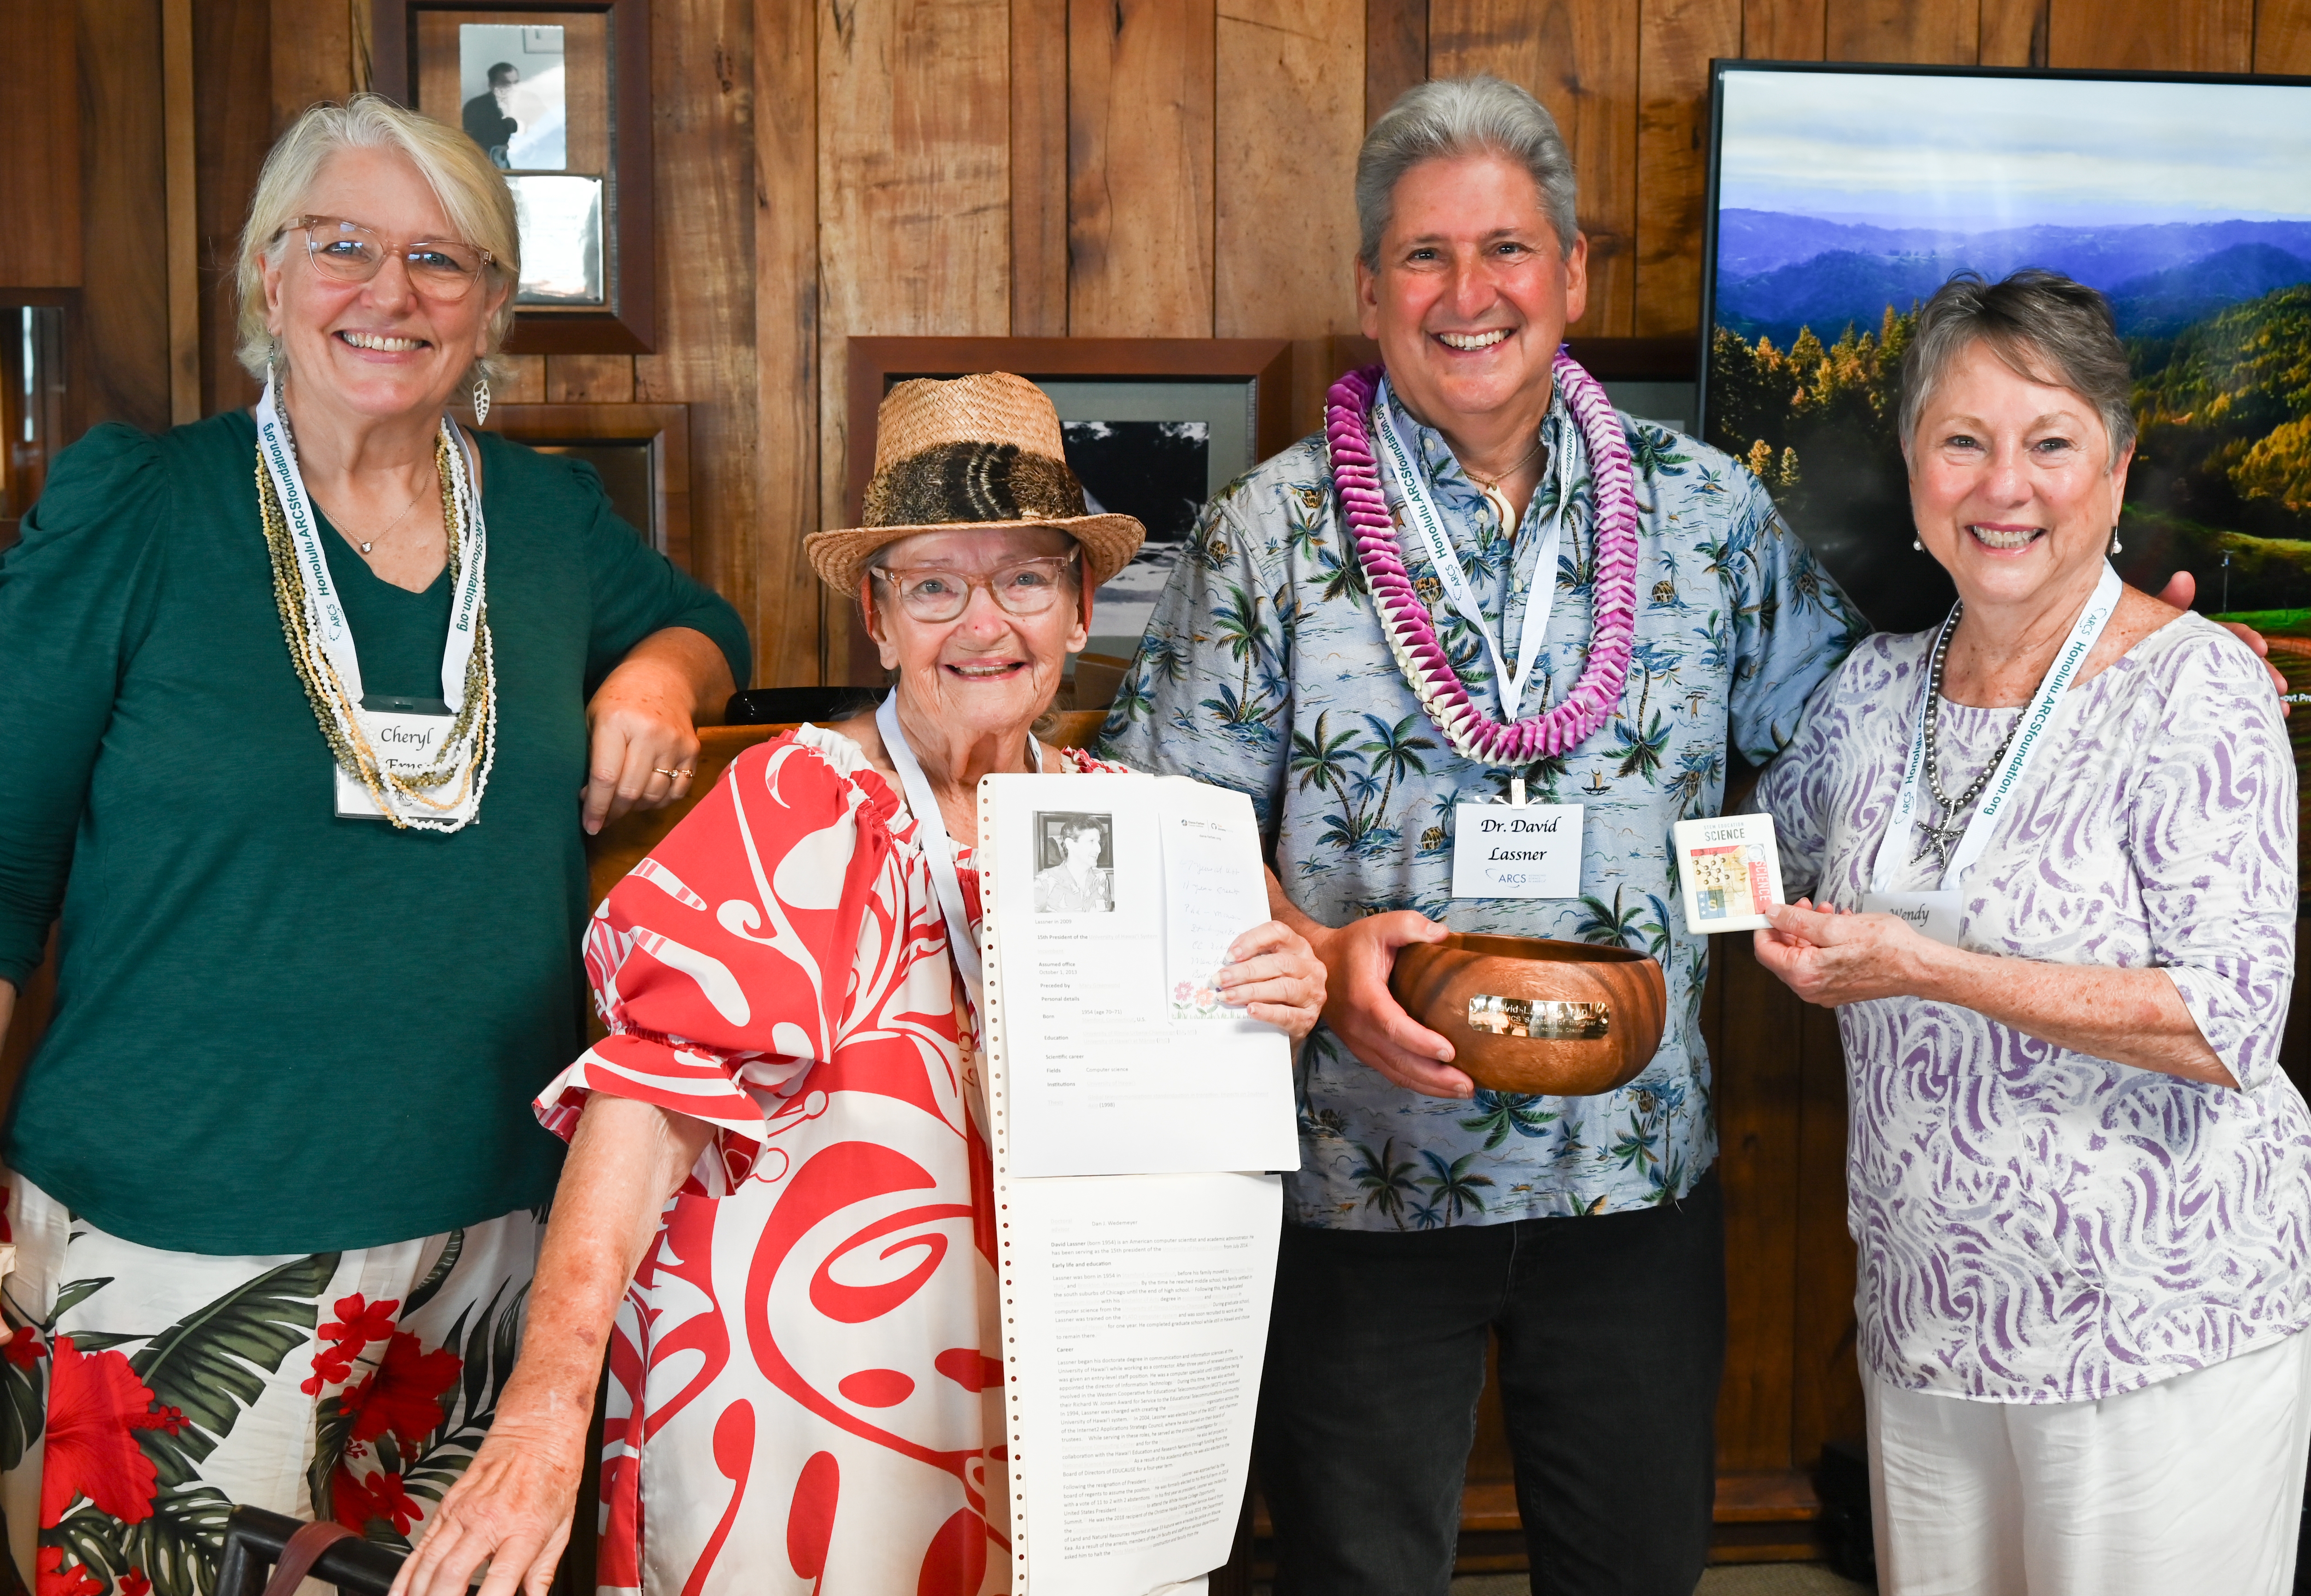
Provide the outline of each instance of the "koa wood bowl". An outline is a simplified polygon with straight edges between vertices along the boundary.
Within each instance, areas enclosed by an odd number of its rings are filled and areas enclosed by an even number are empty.
[[[1647,955],[1625,948],[1551,939],[1455,933],[1439,943],[1410,946],[1399,950],[1390,983],[1391,992],[1414,1017],[1453,1043],[1456,1065],[1482,1087],[1503,1093],[1574,1096],[1609,1093],[1636,1077],[1656,1054],[1665,1025],[1666,990],[1661,966]]]

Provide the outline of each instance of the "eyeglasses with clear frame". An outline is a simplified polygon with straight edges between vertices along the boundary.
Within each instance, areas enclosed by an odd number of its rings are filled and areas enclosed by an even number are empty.
[[[999,608],[1013,616],[1027,618],[1048,613],[1065,592],[1065,571],[1080,558],[1080,549],[1064,555],[1040,557],[1011,563],[982,576],[940,567],[918,567],[899,571],[870,566],[871,572],[890,585],[909,615],[917,621],[935,624],[955,621],[965,612],[972,590],[984,588]]]
[[[467,298],[495,257],[492,252],[461,241],[428,240],[407,242],[389,240],[363,224],[340,218],[316,215],[300,217],[283,231],[303,231],[310,259],[319,275],[345,283],[365,283],[376,278],[388,257],[401,257],[414,291],[436,301],[453,301]]]

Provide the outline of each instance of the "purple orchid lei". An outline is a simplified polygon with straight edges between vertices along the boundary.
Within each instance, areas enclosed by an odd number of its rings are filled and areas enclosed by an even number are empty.
[[[1638,551],[1633,460],[1618,418],[1600,385],[1561,348],[1552,373],[1588,443],[1595,493],[1596,560],[1592,638],[1585,667],[1566,697],[1552,708],[1506,725],[1477,706],[1447,655],[1397,550],[1396,531],[1382,491],[1367,423],[1384,368],[1375,366],[1347,373],[1329,390],[1327,435],[1331,469],[1390,650],[1426,712],[1457,753],[1484,765],[1513,769],[1568,751],[1598,730],[1617,704],[1628,671],[1633,646]]]

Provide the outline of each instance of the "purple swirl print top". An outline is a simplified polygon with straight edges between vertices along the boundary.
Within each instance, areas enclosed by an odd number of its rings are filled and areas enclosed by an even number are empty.
[[[1861,1252],[1857,1309],[1866,1365],[1894,1386],[1976,1400],[2035,1404],[2094,1400],[2219,1362],[2302,1330],[2311,1320],[2311,1116],[2277,1059],[2291,982],[2297,894],[2296,771],[2267,676],[2245,646],[2194,615],[2163,627],[2072,693],[2033,760],[2023,794],[1962,885],[1967,948],[2047,963],[2164,968],[2239,1090],[2201,1085],[2060,1048],[1955,1005],[1906,998],[1848,1004],[1838,1010],[1849,1078],[1848,1225]],[[1796,740],[1766,772],[1753,805],[1775,817],[1787,893],[1858,910],[1897,796],[1933,634],[1870,637],[1810,703]],[[1963,707],[1943,701],[1940,736],[1944,789],[1963,792],[2023,711]],[[1931,859],[1897,868],[1891,888],[1926,891],[1937,885]]]

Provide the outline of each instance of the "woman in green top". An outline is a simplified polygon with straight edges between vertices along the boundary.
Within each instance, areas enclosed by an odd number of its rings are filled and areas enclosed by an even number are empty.
[[[304,116],[268,158],[241,249],[242,359],[268,381],[261,406],[153,436],[107,425],[65,452],[0,571],[0,1026],[60,917],[57,1010],[18,1094],[4,1140],[6,1219],[18,1258],[0,1299],[13,1337],[0,1367],[0,1501],[19,1574],[46,1595],[206,1588],[230,1503],[336,1519],[401,1546],[472,1456],[508,1373],[561,1145],[535,1124],[528,1102],[581,1045],[578,935],[589,906],[580,826],[683,796],[697,745],[693,720],[746,677],[748,643],[733,611],[643,545],[586,467],[455,427],[443,407],[481,378],[510,319],[519,244],[506,183],[459,132],[365,95]]]

